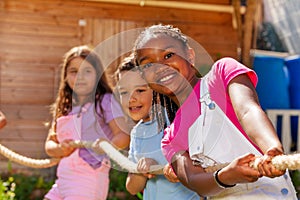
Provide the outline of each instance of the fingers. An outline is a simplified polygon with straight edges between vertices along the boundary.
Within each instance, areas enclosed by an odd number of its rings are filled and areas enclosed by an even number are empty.
[[[168,180],[171,182],[176,183],[174,182],[179,182],[179,180],[175,173],[174,172],[172,168],[168,163],[167,166],[166,164],[163,170],[164,175],[167,179]]]
[[[274,165],[272,163],[273,156],[263,155],[265,156],[263,156],[259,158],[255,161],[257,164],[257,169],[261,175],[262,176],[264,176],[272,178],[280,176],[284,174],[285,172],[285,170],[280,170],[276,169]]]

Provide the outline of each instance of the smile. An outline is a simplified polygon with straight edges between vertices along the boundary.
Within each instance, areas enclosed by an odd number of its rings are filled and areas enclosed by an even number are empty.
[[[134,112],[142,108],[142,106],[132,106],[134,107],[129,107],[129,110],[132,112]]]
[[[160,79],[160,82],[165,82],[173,78],[174,76],[174,74],[170,74],[172,75],[168,75]]]

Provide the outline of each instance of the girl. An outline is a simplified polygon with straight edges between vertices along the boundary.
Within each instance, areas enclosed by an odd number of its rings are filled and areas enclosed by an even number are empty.
[[[51,200],[105,200],[108,192],[110,163],[109,158],[104,155],[99,155],[87,149],[75,149],[68,144],[74,140],[83,140],[94,141],[98,139],[103,139],[108,140],[118,148],[122,149],[127,147],[129,143],[129,135],[124,132],[126,127],[122,110],[120,106],[114,98],[103,74],[104,70],[102,65],[95,52],[86,46],[79,46],[73,48],[65,54],[62,68],[60,85],[56,101],[53,107],[53,123],[45,144],[45,149],[48,155],[53,157],[62,158],[57,169],[57,179],[51,190],[46,194],[45,198]]]
[[[129,154],[129,159],[137,163],[137,170],[144,174],[135,174],[129,173],[126,182],[126,187],[129,192],[134,195],[143,190],[143,200],[157,200],[161,199],[168,200],[198,200],[199,196],[194,192],[188,189],[180,183],[171,183],[162,175],[157,175],[155,176],[149,172],[151,165],[166,165],[167,162],[161,151],[161,147],[160,146],[163,135],[163,131],[164,126],[167,122],[164,110],[158,105],[156,101],[159,97],[150,89],[145,81],[141,76],[134,66],[132,57],[127,57],[120,66],[117,72],[117,89],[124,112],[137,124],[131,131],[131,136]],[[155,100],[153,101],[155,105],[152,104],[153,96]],[[157,123],[159,118],[161,123]]]
[[[169,25],[154,25],[144,30],[137,38],[134,49],[137,64],[144,77],[152,89],[168,96],[180,107],[173,122],[165,131],[165,135],[162,141],[163,152],[181,182],[189,188],[195,191],[200,195],[213,199],[296,199],[295,191],[291,182],[288,172],[278,170],[270,163],[273,156],[283,154],[283,148],[269,119],[261,108],[254,88],[257,82],[257,77],[255,72],[231,58],[225,58],[216,62],[206,76],[202,78],[197,77],[197,71],[194,66],[195,54],[188,44],[187,37],[182,34],[180,30]],[[213,173],[206,171],[208,167],[230,162],[230,164]],[[257,170],[249,166],[256,156],[260,156]]]

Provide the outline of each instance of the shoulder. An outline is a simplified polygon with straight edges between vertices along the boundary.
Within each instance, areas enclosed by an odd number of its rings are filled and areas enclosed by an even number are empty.
[[[113,94],[111,93],[107,93],[103,94],[103,95],[101,99],[103,100],[101,100],[101,104],[108,104],[110,102],[115,100]]]
[[[257,76],[255,72],[250,68],[246,66],[234,59],[229,57],[225,57],[215,62],[211,69],[210,73],[209,74],[211,80],[215,80],[220,81],[224,83],[224,85],[228,85],[231,80],[237,76],[243,74],[247,74],[253,84],[256,85],[257,83]]]

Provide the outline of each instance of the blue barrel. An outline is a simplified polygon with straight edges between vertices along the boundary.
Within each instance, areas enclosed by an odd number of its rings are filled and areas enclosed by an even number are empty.
[[[256,55],[254,58],[253,67],[254,71],[258,74],[258,83],[256,88],[260,103],[263,109],[290,109],[289,84],[289,79],[288,72],[285,65],[285,59],[278,57],[274,57],[262,55]]]
[[[290,102],[291,108],[296,109],[300,109],[300,56],[298,55],[296,56],[292,56],[288,57],[285,59],[285,63],[287,67],[289,73],[290,79],[290,91],[289,89],[290,95]]]
[[[294,55],[296,56],[291,56],[286,58],[285,61],[289,74],[290,80],[290,85],[289,89],[290,97],[290,105],[292,109],[300,109],[300,61],[300,56],[298,55]],[[292,137],[293,141],[297,141],[298,136],[297,135],[297,131],[299,127],[300,129],[298,122],[298,117],[294,116],[295,117],[291,117],[291,129]],[[297,147],[299,151],[300,147]]]

